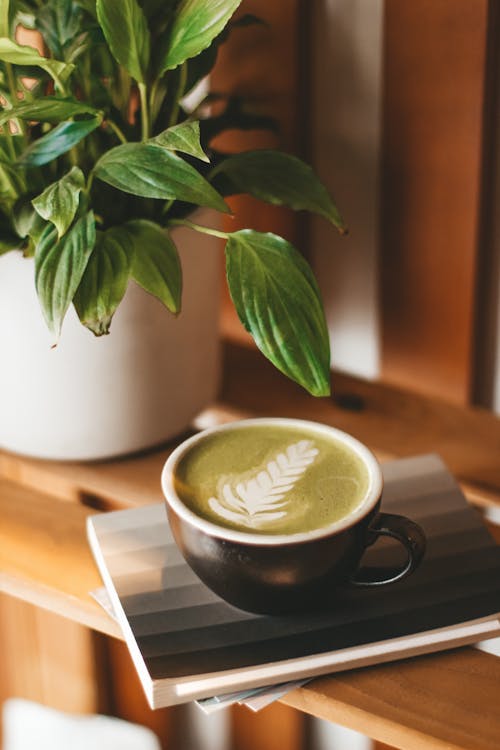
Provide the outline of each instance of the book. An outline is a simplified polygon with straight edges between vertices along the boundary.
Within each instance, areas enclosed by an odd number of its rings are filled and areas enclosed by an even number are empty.
[[[250,614],[225,603],[199,580],[184,560],[171,535],[163,503],[89,516],[87,529],[89,542],[150,706],[154,708],[311,677],[477,642],[500,634],[500,551],[484,526],[479,513],[469,506],[458,486],[438,456],[428,455],[388,462],[383,465],[384,483],[382,510],[409,516],[423,527],[429,541],[426,555],[418,570],[411,577],[391,585],[374,589],[358,589],[345,585],[334,592],[335,607],[327,611],[278,616]],[[367,550],[363,564],[379,566],[394,566],[401,547],[386,539]]]
[[[209,714],[235,704],[244,705],[255,712],[259,711],[297,687],[301,686],[307,682],[309,678],[300,680],[277,684],[219,695],[197,700],[197,704],[205,713]],[[101,587],[88,592],[112,619],[119,622],[105,587]]]

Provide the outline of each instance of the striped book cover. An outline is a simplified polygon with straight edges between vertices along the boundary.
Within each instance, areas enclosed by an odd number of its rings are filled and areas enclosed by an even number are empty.
[[[479,514],[468,505],[456,483],[438,456],[430,455],[388,462],[383,467],[385,485],[381,509],[410,516],[425,528],[429,547],[423,563],[413,576],[391,586],[368,590],[353,589],[347,586],[335,593],[336,607],[332,611],[282,616],[251,615],[226,604],[201,583],[182,558],[171,536],[163,503],[89,517],[88,539],[152,709],[223,693],[324,674],[476,642],[500,634],[500,552],[483,525]],[[375,565],[394,564],[400,548],[385,540],[368,551],[367,563]]]

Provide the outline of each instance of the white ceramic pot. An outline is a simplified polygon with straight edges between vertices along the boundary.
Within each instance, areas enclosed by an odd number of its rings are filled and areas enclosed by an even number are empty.
[[[0,448],[43,458],[84,460],[99,459],[133,452],[162,443],[183,431],[197,413],[216,398],[220,366],[219,338],[218,334],[220,261],[218,240],[183,228],[175,228],[173,236],[180,253],[183,271],[183,310],[176,319],[154,298],[132,282],[112,322],[110,335],[97,338],[80,324],[72,305],[65,319],[59,345],[51,350],[52,340],[43,319],[35,291],[33,261],[22,258],[20,253],[12,252],[0,257]]]

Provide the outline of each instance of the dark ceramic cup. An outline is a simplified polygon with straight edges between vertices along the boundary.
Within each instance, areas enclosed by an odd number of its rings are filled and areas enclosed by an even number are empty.
[[[234,422],[206,430],[190,438],[177,447],[166,462],[162,475],[162,488],[165,496],[169,522],[176,542],[188,564],[203,582],[223,599],[240,608],[251,612],[275,614],[327,608],[335,605],[335,591],[341,586],[380,586],[398,581],[413,573],[424,555],[426,543],[424,532],[417,524],[402,516],[379,512],[382,484],[381,470],[373,454],[361,443],[350,435],[325,425],[294,419],[263,418]],[[207,435],[255,424],[298,428],[303,427],[339,441],[361,458],[368,471],[369,485],[364,497],[353,512],[333,524],[310,531],[285,535],[253,533],[229,529],[198,516],[182,502],[175,490],[175,474],[178,461]],[[393,569],[358,569],[364,550],[382,536],[391,537],[401,543],[406,551],[406,562]]]

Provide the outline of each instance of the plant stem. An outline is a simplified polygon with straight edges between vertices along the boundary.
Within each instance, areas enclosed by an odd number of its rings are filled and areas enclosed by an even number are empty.
[[[167,214],[172,206],[174,202],[174,199],[167,200],[163,207],[161,212],[163,216]]]
[[[138,86],[140,95],[141,109],[142,141],[146,141],[149,137],[150,132],[149,117],[148,105],[147,96],[147,88],[145,83],[138,82]]]
[[[160,78],[156,78],[153,83],[150,91],[149,102],[151,122],[152,132],[154,132],[154,126],[155,122],[158,112],[157,101],[158,91],[160,83]]]
[[[173,219],[168,223],[173,226],[185,226],[194,230],[201,233],[217,237],[223,239],[228,239],[230,235],[228,233],[212,229],[211,228],[202,226],[185,219]]]
[[[6,63],[6,68],[7,78],[9,89],[12,99],[13,107],[17,99],[17,90],[15,80],[11,63]]]
[[[7,125],[6,132],[7,140],[7,144],[12,161],[16,161],[17,156],[14,145],[12,141],[12,134],[8,128],[8,123]]]
[[[12,65],[11,63],[6,63],[6,69],[8,85],[11,96],[11,106],[14,107],[17,101],[17,89],[14,75]],[[26,130],[24,123],[20,120],[15,118],[14,122],[20,134],[25,135]]]
[[[175,95],[174,103],[169,122],[169,127],[174,126],[177,122],[179,111],[179,102],[182,97],[183,96],[187,80],[187,64],[183,63],[181,66],[178,86]]]
[[[131,91],[131,79],[128,73],[121,66],[117,66],[117,100],[116,104],[121,113],[124,120],[128,121],[129,112],[128,108],[129,106]]]
[[[64,97],[68,96],[68,92],[66,86],[63,84],[61,79],[53,72],[52,71],[51,75],[54,81],[54,84],[61,94]]]
[[[123,132],[117,124],[112,120],[108,118],[106,121],[107,125],[111,128],[118,138],[122,144],[127,143],[127,139]]]
[[[79,161],[78,156],[78,150],[76,146],[74,146],[68,151],[68,156],[71,166],[78,166]]]

